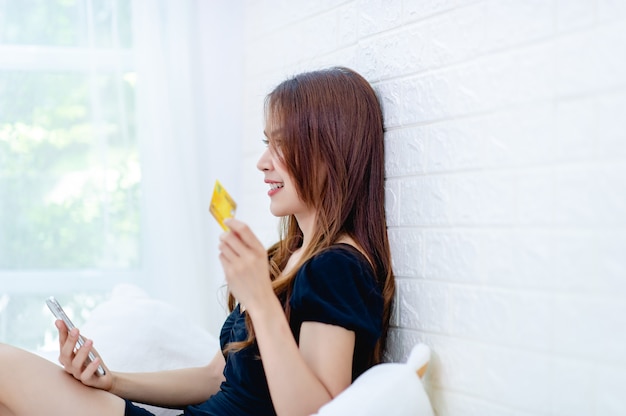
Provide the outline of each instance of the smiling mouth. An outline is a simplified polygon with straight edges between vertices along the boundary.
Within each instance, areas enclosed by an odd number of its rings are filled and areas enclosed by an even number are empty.
[[[270,185],[270,189],[273,190],[279,189],[284,187],[284,183],[271,183]]]

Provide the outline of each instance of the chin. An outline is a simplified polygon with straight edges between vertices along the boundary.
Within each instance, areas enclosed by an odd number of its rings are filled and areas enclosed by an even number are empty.
[[[289,215],[289,214],[284,212],[284,211],[271,206],[270,207],[270,212],[273,216],[278,217],[283,217]]]

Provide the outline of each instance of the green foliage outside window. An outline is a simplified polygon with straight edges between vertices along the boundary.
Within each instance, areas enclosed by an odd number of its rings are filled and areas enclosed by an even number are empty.
[[[103,300],[112,283],[107,282],[108,272],[138,270],[140,265],[140,188],[141,174],[135,123],[135,74],[125,66],[108,59],[106,71],[87,59],[96,56],[114,57],[119,52],[130,53],[132,46],[131,0],[21,0],[17,1],[0,1],[0,168],[0,341],[30,349],[54,345],[54,319],[45,306],[45,298],[55,294],[79,327],[96,304]],[[92,282],[82,288],[68,282],[80,282],[83,278]],[[99,281],[94,285],[90,272],[98,270]],[[45,289],[37,286],[38,278],[50,282]],[[86,57],[84,61],[76,60],[76,56]],[[16,50],[21,58],[14,60]]]
[[[139,210],[139,187],[140,173],[133,121],[132,84],[113,75],[93,77],[77,74],[0,72],[0,211],[0,269],[128,268],[138,266]],[[98,110],[92,104],[94,94],[98,95]],[[121,97],[126,103],[123,110],[118,106]],[[111,91],[125,95],[117,98]]]

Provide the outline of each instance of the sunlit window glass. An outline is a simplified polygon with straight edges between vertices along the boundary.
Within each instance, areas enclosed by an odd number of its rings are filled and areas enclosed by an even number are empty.
[[[21,0],[17,1],[0,1],[0,44],[57,46],[110,48],[116,45],[126,48],[132,47],[131,22],[131,2],[127,0]]]
[[[34,349],[49,343],[54,329],[50,324],[53,320],[43,302],[51,294],[64,301],[79,323],[111,287],[116,273],[127,273],[140,267],[140,199],[141,171],[135,123],[135,74],[132,64],[132,25],[130,0],[25,0],[0,2],[0,341]]]

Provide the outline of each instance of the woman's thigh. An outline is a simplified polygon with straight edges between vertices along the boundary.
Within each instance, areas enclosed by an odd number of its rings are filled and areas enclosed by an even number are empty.
[[[0,411],[4,407],[15,416],[26,415],[64,416],[71,415],[110,416],[123,416],[125,404],[121,398],[104,391],[87,387],[68,374],[60,367],[38,356],[11,346],[0,344]]]

